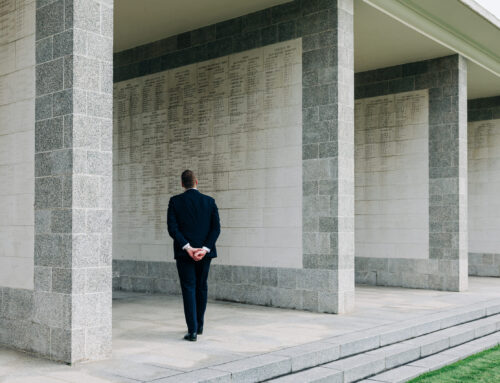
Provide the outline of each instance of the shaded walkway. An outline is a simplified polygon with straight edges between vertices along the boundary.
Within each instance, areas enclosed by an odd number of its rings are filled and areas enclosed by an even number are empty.
[[[376,327],[381,325],[424,316],[433,313],[500,297],[500,279],[490,278],[471,278],[469,291],[460,293],[393,288],[358,286],[356,290],[357,308],[353,313],[346,315],[331,315],[220,302],[211,302],[208,309],[205,332],[195,344],[181,340],[185,327],[180,298],[157,295],[131,294],[118,292],[113,303],[113,359],[79,365],[71,367],[35,358],[15,351],[0,348],[0,382],[84,382],[127,382],[148,381],[222,363],[355,331]]]

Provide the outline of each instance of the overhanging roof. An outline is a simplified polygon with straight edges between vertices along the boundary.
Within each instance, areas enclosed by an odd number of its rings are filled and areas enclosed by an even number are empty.
[[[495,17],[487,12],[472,0],[381,0],[364,0],[364,1],[418,32],[446,47],[464,56],[469,60],[489,71],[500,78],[500,25]]]
[[[471,0],[354,0],[355,71],[357,72],[449,55],[458,52],[469,58],[468,81],[468,98],[488,97],[500,94],[500,32],[498,20]],[[115,0],[115,51],[120,51],[252,12],[286,2],[286,0],[142,0]]]

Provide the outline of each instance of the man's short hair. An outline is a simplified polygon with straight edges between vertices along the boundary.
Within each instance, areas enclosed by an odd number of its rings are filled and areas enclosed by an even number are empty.
[[[195,185],[196,178],[194,174],[191,170],[184,170],[181,176],[182,183],[185,188],[190,189],[188,188],[193,188]]]

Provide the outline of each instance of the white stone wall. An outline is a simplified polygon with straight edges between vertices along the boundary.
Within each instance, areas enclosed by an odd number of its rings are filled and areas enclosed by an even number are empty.
[[[356,100],[355,119],[355,241],[356,257],[403,258],[427,258],[429,251],[429,188],[428,143],[428,90],[422,90]]]
[[[302,66],[301,38],[158,73],[114,84],[114,183],[113,258],[149,261],[173,261],[172,244],[166,229],[166,211],[170,196],[181,192],[180,173],[188,167],[198,175],[200,191],[213,196],[219,207],[222,230],[217,246],[220,264],[302,268]]]
[[[34,175],[35,67],[35,1],[23,0],[2,0],[0,4],[0,286],[33,289],[34,225]]]
[[[487,253],[500,254],[500,134],[500,119],[472,122],[468,123],[468,180],[469,202],[468,206],[469,222],[469,253]]]

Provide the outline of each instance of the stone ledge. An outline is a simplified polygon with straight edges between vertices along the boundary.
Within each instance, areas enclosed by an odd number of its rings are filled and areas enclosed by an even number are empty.
[[[358,383],[384,383],[405,382],[427,372],[436,370],[456,362],[467,357],[500,344],[500,333],[494,333],[494,334],[474,340],[456,347],[451,348],[436,354],[384,372],[361,381]]]
[[[492,307],[494,311],[498,310],[498,299],[473,305],[470,309],[464,308],[458,308],[432,315],[426,323],[422,323],[422,318],[417,318],[404,322],[399,329],[394,330],[394,325],[384,325],[373,329],[356,332],[326,339],[321,341],[288,348],[274,352],[267,355],[279,355],[289,358],[292,367],[291,374],[271,381],[280,382],[294,381],[292,377],[303,379],[310,377],[312,382],[330,381],[328,379],[340,379],[339,376],[343,376],[343,382],[352,382],[406,364],[427,356],[473,340],[500,330],[500,314],[486,316],[488,307]],[[392,344],[381,346],[380,339],[388,340],[387,335],[397,333],[392,339],[400,339]],[[331,378],[325,371],[315,372],[317,368],[334,370]],[[338,346],[338,350],[327,348],[326,343]],[[334,359],[330,359],[327,354],[320,352],[326,349]],[[246,359],[237,362],[244,365]],[[299,372],[299,366],[305,368]],[[406,330],[406,337],[402,335]],[[423,369],[419,367],[411,370]],[[428,322],[432,325],[426,326]]]

